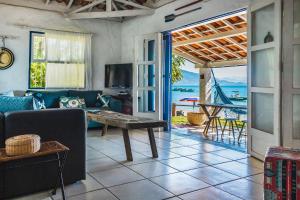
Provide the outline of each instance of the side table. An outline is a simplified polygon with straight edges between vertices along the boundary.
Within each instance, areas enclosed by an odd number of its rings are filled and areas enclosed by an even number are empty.
[[[69,149],[69,148],[60,143],[56,141],[48,141],[50,142],[45,142],[41,144],[41,149],[36,153],[24,155],[14,156],[7,156],[6,153],[5,148],[1,148],[0,151],[0,170],[2,170],[4,175],[6,170],[22,167],[30,165],[37,165],[43,163],[53,162],[57,162],[58,166],[58,179],[54,187],[52,194],[56,194],[56,191],[59,183],[61,189],[62,195],[63,200],[65,200],[64,184],[63,179],[63,170]],[[13,167],[7,166],[8,164],[13,162],[16,161],[20,161],[25,160],[28,159],[33,159],[32,162],[31,162],[24,164],[14,165]],[[35,162],[33,158],[47,157],[50,155],[56,155],[56,158],[51,158],[40,161]],[[3,186],[3,191],[5,191],[5,183]],[[2,198],[0,193],[0,199]]]

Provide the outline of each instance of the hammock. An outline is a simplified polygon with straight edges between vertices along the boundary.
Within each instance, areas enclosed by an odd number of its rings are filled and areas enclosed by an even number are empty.
[[[212,75],[214,81],[214,85],[213,86],[215,90],[214,93],[214,103],[217,104],[231,104],[233,105],[232,101],[227,97],[217,81],[214,74],[213,69],[211,69]],[[239,115],[243,115],[248,113],[244,110],[238,109],[225,109],[224,112],[226,117],[231,116],[233,115],[231,114]]]

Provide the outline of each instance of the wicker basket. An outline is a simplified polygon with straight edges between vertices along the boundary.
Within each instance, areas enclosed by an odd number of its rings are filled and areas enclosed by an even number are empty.
[[[205,115],[204,113],[194,112],[188,112],[187,115],[187,119],[190,124],[193,125],[199,126],[203,124],[206,118],[205,119]]]
[[[9,138],[5,141],[5,146],[6,154],[9,156],[15,156],[19,155],[30,154],[38,152],[40,149],[40,137],[37,135],[31,134],[27,134],[25,135],[21,135]]]

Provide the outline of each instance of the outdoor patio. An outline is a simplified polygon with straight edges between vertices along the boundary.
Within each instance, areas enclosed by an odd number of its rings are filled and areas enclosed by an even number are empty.
[[[99,130],[89,131],[87,139],[87,180],[66,187],[66,192],[69,199],[107,199],[111,200],[120,199],[130,200],[137,199],[151,200],[162,199],[170,199],[174,200],[179,199],[231,199],[255,199],[259,200],[263,199],[263,163],[255,159],[244,153],[230,149],[220,143],[204,139],[198,132],[191,129],[173,129],[171,133],[163,132],[159,133],[155,133],[159,156],[159,159],[152,159],[148,136],[142,131],[136,131],[130,133],[134,162],[127,162],[121,131],[118,129],[109,129],[109,133],[101,138]],[[51,197],[47,192],[19,199],[58,199],[61,197],[59,193],[55,196]]]

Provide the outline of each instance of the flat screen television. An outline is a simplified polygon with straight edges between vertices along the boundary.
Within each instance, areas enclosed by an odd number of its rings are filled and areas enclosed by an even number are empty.
[[[105,65],[105,87],[108,88],[118,88],[123,89],[128,88],[132,88],[132,82],[133,73],[132,75],[133,69],[132,71],[133,65],[134,64],[130,63],[128,64],[113,64]]]

